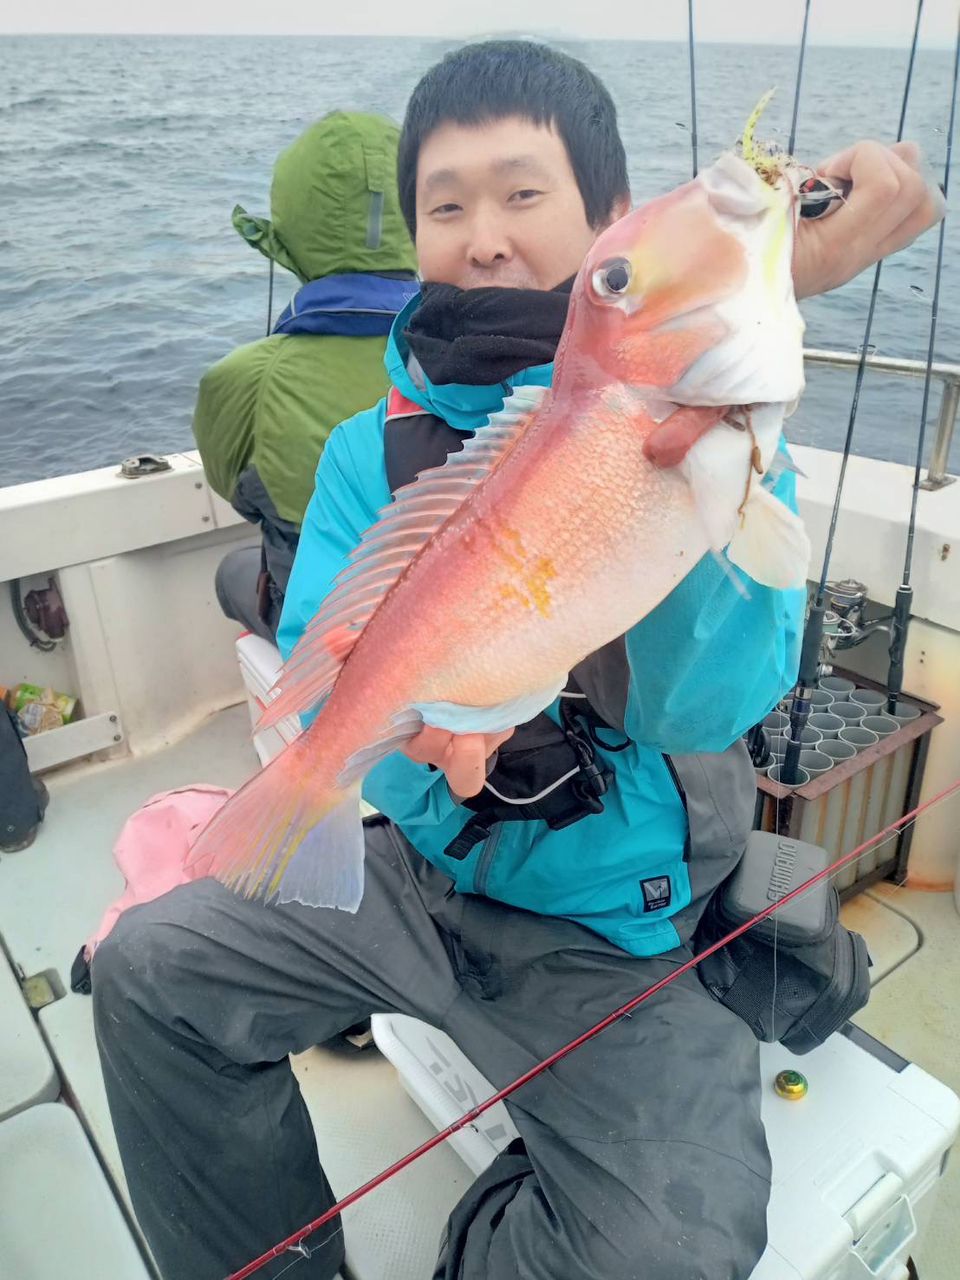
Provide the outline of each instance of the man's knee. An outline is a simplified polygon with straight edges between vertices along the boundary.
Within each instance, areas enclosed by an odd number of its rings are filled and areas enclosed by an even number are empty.
[[[635,1266],[628,1274],[640,1280],[713,1280],[714,1276],[731,1280],[749,1280],[767,1244],[766,1213],[770,1187],[768,1178],[736,1161],[703,1148],[692,1152],[686,1144],[677,1144],[683,1149],[661,1181],[655,1178],[636,1189],[642,1210],[625,1215],[621,1237],[624,1253]]]
[[[160,949],[158,934],[165,926],[153,926],[149,919],[141,919],[135,909],[120,916],[110,933],[97,947],[91,966],[91,990],[96,1024],[109,1030],[111,1025],[119,1025],[128,1015],[132,1001],[138,1003],[142,994],[149,991],[149,985],[143,982],[143,968],[154,968],[156,952]]]
[[[104,1025],[104,1014],[112,1014],[114,1023],[128,1015],[132,1005],[148,1010],[169,987],[172,973],[181,968],[186,934],[177,916],[194,916],[204,897],[208,882],[199,881],[178,888],[149,903],[129,908],[119,916],[109,934],[98,944],[91,966],[91,984],[95,1015],[98,1025]]]
[[[270,597],[265,617],[261,615],[260,578],[262,566],[262,556],[260,547],[240,547],[229,552],[218,565],[215,578],[215,590],[221,609],[225,615],[261,637],[274,642],[283,601],[282,596],[271,581],[268,587]]]
[[[251,554],[251,548],[243,547],[234,549],[227,553],[217,566],[215,577],[215,591],[222,611],[227,617],[240,622],[244,621],[245,606],[256,597],[256,579],[260,565],[259,550]]]

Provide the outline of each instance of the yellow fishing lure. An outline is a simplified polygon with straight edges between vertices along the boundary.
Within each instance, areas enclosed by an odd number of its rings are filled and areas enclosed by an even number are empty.
[[[786,152],[772,144],[759,143],[754,136],[758,121],[774,95],[776,89],[772,88],[764,93],[750,114],[738,144],[741,156],[766,182],[773,185],[791,161]]]

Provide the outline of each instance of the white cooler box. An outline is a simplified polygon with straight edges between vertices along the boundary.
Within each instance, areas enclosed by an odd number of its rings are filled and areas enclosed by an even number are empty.
[[[932,1212],[937,1185],[960,1124],[960,1101],[950,1089],[852,1025],[817,1050],[798,1059],[778,1045],[761,1045],[764,1120],[773,1160],[773,1184],[768,1216],[769,1244],[751,1280],[910,1280],[908,1261]],[[372,1021],[376,1044],[397,1069],[404,1088],[436,1127],[441,1129],[495,1091],[446,1035],[411,1017],[378,1014]],[[517,1133],[502,1102],[448,1140],[474,1174],[483,1170]],[[782,1099],[773,1088],[774,1078],[784,1069],[800,1070],[810,1084],[806,1097],[795,1102]]]
[[[260,637],[246,632],[236,642],[236,650],[251,717],[251,722],[254,729],[268,702],[268,693],[277,681],[282,665],[282,658],[276,646]],[[253,735],[253,742],[262,766],[266,765],[299,735],[300,727],[298,717],[286,717],[274,727]]]

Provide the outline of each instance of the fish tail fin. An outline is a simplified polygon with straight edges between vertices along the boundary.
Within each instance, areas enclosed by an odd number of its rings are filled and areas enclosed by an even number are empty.
[[[357,911],[362,897],[364,844],[359,805],[360,781],[346,787],[327,785],[317,778],[315,752],[305,734],[247,783],[222,807],[201,833],[191,852],[189,864],[202,874],[212,876],[242,896]]]

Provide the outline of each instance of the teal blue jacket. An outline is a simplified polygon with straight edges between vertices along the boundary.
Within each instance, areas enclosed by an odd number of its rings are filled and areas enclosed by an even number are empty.
[[[677,946],[679,937],[670,917],[691,902],[686,862],[687,813],[664,755],[722,751],[767,713],[795,680],[805,593],[766,589],[751,581],[745,594],[736,589],[732,572],[707,555],[660,606],[629,632],[625,643],[632,676],[624,725],[633,744],[621,753],[601,753],[616,776],[602,811],[557,832],[534,820],[501,824],[461,862],[446,857],[443,851],[472,814],[452,799],[443,775],[395,753],[376,766],[364,781],[364,797],[397,824],[419,852],[451,877],[461,892],[484,894],[528,910],[575,919],[635,955],[653,955]],[[385,401],[338,426],[329,438],[317,469],[315,492],[307,508],[277,641],[285,658],[317,610],[350,552],[390,498],[383,453]],[[389,378],[402,394],[464,432],[482,429],[489,415],[501,409],[507,387],[550,384],[552,364],[529,368],[495,387],[415,385],[407,371],[407,350],[401,335],[416,299],[396,320],[385,358]],[[673,890],[668,908],[645,912],[641,880],[668,875]],[[776,495],[794,507],[794,476],[786,471],[777,483]]]

